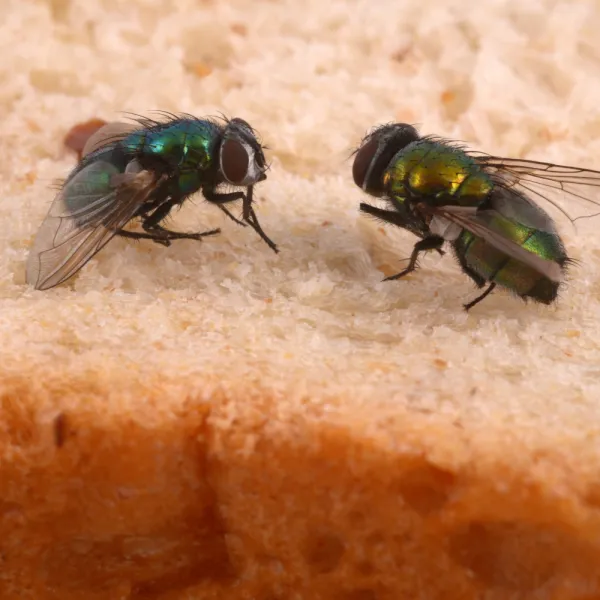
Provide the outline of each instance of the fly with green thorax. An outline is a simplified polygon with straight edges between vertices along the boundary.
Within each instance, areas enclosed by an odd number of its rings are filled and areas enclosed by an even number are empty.
[[[406,268],[385,280],[396,280],[414,271],[420,254],[433,249],[443,255],[442,247],[448,241],[462,270],[483,292],[463,307],[468,311],[492,292],[497,285],[506,288],[525,300],[529,299],[545,304],[553,303],[564,280],[567,268],[573,261],[569,258],[552,219],[536,202],[547,201],[558,209],[572,222],[576,221],[560,203],[566,200],[582,204],[587,212],[576,218],[592,217],[600,213],[600,202],[591,198],[600,193],[600,172],[579,168],[527,160],[496,157],[469,150],[451,141],[431,136],[421,136],[413,126],[401,122],[377,127],[363,139],[355,155],[353,166],[353,181],[367,194],[384,200],[387,205],[384,209],[361,202],[360,210],[378,219],[405,229],[419,237]]]
[[[109,123],[96,132],[87,142],[82,159],[61,186],[35,238],[27,263],[27,281],[37,289],[45,290],[60,284],[75,274],[115,236],[137,239],[146,239],[168,247],[173,240],[189,239],[196,240],[219,233],[219,229],[195,233],[176,232],[165,228],[162,224],[173,208],[183,204],[193,193],[200,192],[208,202],[216,206],[240,226],[250,225],[271,249],[277,252],[277,247],[262,230],[253,206],[253,185],[265,180],[267,167],[262,147],[252,127],[240,118],[220,120],[162,113],[168,118],[161,122],[142,117],[136,118],[134,123]],[[238,219],[226,208],[236,201],[242,201],[242,220]],[[143,231],[123,229],[133,220],[139,220]]]

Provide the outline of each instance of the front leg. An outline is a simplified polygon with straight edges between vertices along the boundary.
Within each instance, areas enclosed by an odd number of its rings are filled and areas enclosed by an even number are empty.
[[[253,207],[250,206],[249,211],[249,217],[248,221],[250,225],[258,234],[263,240],[275,253],[279,253],[279,250],[276,244],[265,234],[260,225]]]
[[[246,196],[245,192],[218,193],[213,189],[208,188],[204,188],[202,191],[205,198],[210,202],[218,205],[222,205],[228,203],[240,200],[245,200]]]
[[[431,250],[436,250],[439,252],[444,242],[444,239],[438,236],[432,236],[423,239],[416,243],[413,249],[407,268],[395,275],[385,278],[383,281],[397,280],[414,271],[415,271],[418,265],[418,258],[421,253]]]
[[[252,206],[252,197],[253,187],[249,186],[247,194],[240,192],[227,193],[221,194],[214,191],[214,189],[203,189],[203,194],[208,201],[215,204],[233,220],[244,227],[246,223],[252,227],[256,232],[274,252],[278,253],[279,251],[276,245],[263,231],[259,223],[255,212]],[[232,202],[239,200],[243,200],[244,208],[244,217],[245,223],[235,218],[223,205]]]
[[[208,201],[214,204],[225,214],[238,225],[244,227],[247,225],[242,221],[237,219],[223,204],[240,200],[246,200],[246,195],[242,192],[237,192],[222,194],[220,194],[210,189],[203,189],[203,194]]]
[[[216,204],[217,207],[227,216],[237,224],[243,227],[246,227],[246,223],[236,218],[225,206],[220,204]]]
[[[424,222],[407,212],[402,213],[396,210],[387,210],[376,207],[366,203],[360,203],[360,210],[380,220],[400,227],[409,231],[418,237],[422,238],[426,238],[430,233],[428,228]],[[446,253],[440,248],[434,248],[442,256]]]
[[[253,194],[254,186],[252,185],[247,188],[247,194],[244,203],[244,220],[248,222],[268,246],[277,254],[279,251],[276,245],[265,233],[260,225],[253,207]]]

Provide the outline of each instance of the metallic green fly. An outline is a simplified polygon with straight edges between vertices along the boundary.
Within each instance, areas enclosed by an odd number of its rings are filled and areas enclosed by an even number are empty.
[[[277,252],[277,247],[262,230],[253,207],[253,189],[255,184],[266,179],[267,167],[262,147],[252,127],[244,120],[237,118],[222,121],[161,113],[168,117],[164,123],[140,116],[132,123],[109,123],[94,133],[87,143],[81,160],[63,184],[37,234],[27,262],[27,281],[37,289],[44,290],[60,284],[75,274],[115,236],[137,239],[148,239],[165,246],[178,239],[200,240],[204,237],[220,233],[219,229],[195,233],[177,232],[164,228],[161,224],[173,208],[183,203],[193,194],[200,191],[206,200],[215,205],[239,225],[252,227],[271,249]],[[240,221],[225,206],[240,200],[243,204],[243,215]],[[140,219],[144,232],[136,232],[123,228],[134,219]],[[245,191],[230,191],[232,187],[245,188]]]
[[[600,193],[600,172],[579,168],[534,161],[496,157],[468,150],[454,142],[433,136],[421,136],[413,126],[401,123],[378,126],[363,139],[355,155],[353,166],[354,183],[367,193],[387,202],[385,209],[361,202],[360,210],[378,219],[405,229],[419,237],[406,268],[385,280],[396,280],[416,270],[421,252],[434,250],[443,255],[442,246],[448,241],[463,272],[474,281],[477,287],[487,289],[464,307],[468,311],[500,285],[525,300],[530,299],[545,304],[555,302],[569,265],[574,261],[569,258],[552,218],[532,199],[547,201],[572,221],[600,214],[600,203],[589,196]],[[584,214],[573,219],[560,202],[561,196],[586,207]]]

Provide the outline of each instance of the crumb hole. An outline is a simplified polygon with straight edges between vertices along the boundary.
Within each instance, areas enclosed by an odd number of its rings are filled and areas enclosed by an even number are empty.
[[[366,521],[366,515],[362,511],[352,510],[348,515],[348,521],[351,525],[356,526],[363,526]]]
[[[376,571],[375,567],[373,563],[367,560],[357,563],[356,568],[358,572],[362,575],[367,576],[373,575]]]
[[[452,558],[469,570],[479,579],[487,585],[514,591],[532,592],[544,585],[547,581],[561,570],[562,556],[568,548],[555,532],[545,530],[534,524],[502,522],[497,523],[473,522],[451,537],[450,550]]]
[[[426,464],[420,467],[412,469],[404,474],[399,484],[399,491],[408,505],[415,511],[424,516],[443,508],[455,484],[455,474],[431,465]]]
[[[332,534],[315,534],[308,539],[305,546],[304,553],[305,559],[312,572],[318,574],[329,573],[336,569],[344,553],[345,549],[343,541],[337,536]]]

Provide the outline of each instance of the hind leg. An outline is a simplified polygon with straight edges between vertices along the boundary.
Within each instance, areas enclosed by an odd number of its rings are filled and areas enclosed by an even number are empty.
[[[477,304],[489,295],[495,288],[497,284],[495,282],[491,282],[484,292],[477,297],[472,301],[468,303],[463,305],[465,310],[467,312]]]

